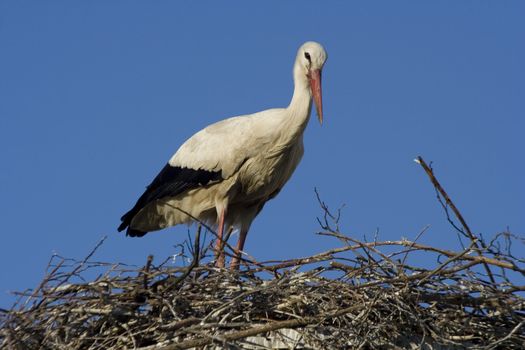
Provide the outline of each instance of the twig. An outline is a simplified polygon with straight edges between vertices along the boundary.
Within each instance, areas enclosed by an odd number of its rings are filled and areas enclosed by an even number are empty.
[[[460,212],[450,198],[437,179],[434,174],[432,169],[426,163],[421,156],[416,157],[416,162],[421,165],[424,170],[427,174],[429,178],[434,186],[444,198],[448,206],[450,206],[456,216],[462,225],[468,236],[473,244],[476,252],[481,256],[483,255],[478,245],[478,239],[471,231],[469,227]],[[488,265],[484,263],[484,267],[492,283],[495,285],[496,281]],[[486,248],[481,240],[480,243],[485,250]]]
[[[496,235],[482,255],[472,254],[474,249],[447,250],[419,243],[415,240],[379,241],[377,234],[372,242],[351,238],[335,229],[327,213],[326,235],[339,245],[335,248],[300,259],[259,262],[247,259],[242,269],[233,273],[227,269],[217,269],[211,264],[198,264],[201,257],[201,225],[197,230],[194,240],[187,243],[192,256],[190,266],[174,266],[166,261],[157,266],[149,257],[143,267],[93,261],[89,258],[77,261],[56,256],[37,292],[31,291],[20,293],[22,308],[0,313],[0,348],[27,349],[53,348],[68,349],[113,350],[127,348],[147,350],[171,349],[214,345],[236,349],[262,347],[261,342],[271,341],[266,347],[353,348],[406,348],[418,343],[421,348],[456,347],[486,349],[490,347],[521,350],[525,341],[524,325],[525,321],[525,285],[518,285],[517,274],[525,275],[525,260],[512,255],[511,247],[525,244],[525,240],[509,233]],[[483,263],[500,269],[510,277],[498,284],[491,284],[479,268]],[[424,266],[412,266],[404,259],[409,253],[423,255],[426,260]],[[73,276],[78,277],[79,283],[63,284],[64,280]],[[87,282],[82,274],[97,275],[95,280]],[[32,303],[24,305],[23,298],[31,298]]]
[[[273,322],[266,325],[253,327],[245,330],[225,334],[220,337],[225,341],[232,341],[245,338],[256,335],[273,331],[280,329],[302,327],[311,324],[315,324],[320,322],[320,319],[316,317],[303,318],[290,320]],[[213,343],[213,339],[209,337],[199,338],[181,342],[180,343],[168,345],[157,350],[179,350],[205,346]],[[331,314],[323,315],[322,319],[326,320],[346,314],[360,308],[359,304],[336,312]]]
[[[194,243],[193,256],[191,264],[187,267],[183,273],[172,281],[167,284],[164,283],[165,281],[158,282],[153,285],[153,289],[156,290],[160,284],[163,284],[163,287],[169,289],[173,289],[183,281],[198,265],[200,260],[200,244],[201,226],[199,225],[195,236]]]
[[[514,327],[506,336],[500,339],[489,345],[488,349],[494,349],[498,347],[499,345],[503,343],[509,339],[515,334],[525,325],[525,321],[522,321]]]

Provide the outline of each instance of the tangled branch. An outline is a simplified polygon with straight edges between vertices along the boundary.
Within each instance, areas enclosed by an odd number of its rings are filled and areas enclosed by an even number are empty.
[[[334,214],[318,196],[322,212],[320,235],[338,242],[335,248],[311,256],[280,261],[255,262],[245,258],[240,271],[221,270],[204,261],[200,253],[200,227],[197,232],[188,266],[175,266],[168,260],[158,263],[150,256],[142,267],[91,261],[93,255],[102,242],[84,259],[77,261],[54,256],[50,261],[47,274],[36,289],[20,293],[20,301],[10,310],[0,310],[0,347],[12,349],[114,349],[129,348],[145,350],[186,349],[213,346],[228,348],[313,348],[317,349],[438,347],[484,349],[523,349],[525,342],[525,285],[516,284],[525,274],[525,260],[514,255],[517,244],[522,250],[525,240],[507,231],[496,235],[487,243],[473,233],[440,184],[440,197],[453,211],[470,240],[470,246],[453,250],[426,245],[417,241],[428,229],[423,229],[414,240],[380,241],[376,235],[373,241],[362,241],[344,234],[339,225],[340,210]],[[102,270],[94,281],[74,283],[75,277]],[[414,266],[411,257],[416,254],[425,257],[426,266]],[[434,185],[439,184],[434,174],[426,170]]]

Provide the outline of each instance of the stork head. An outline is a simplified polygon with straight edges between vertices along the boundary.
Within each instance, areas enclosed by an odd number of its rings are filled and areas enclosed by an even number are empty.
[[[309,87],[315,104],[319,122],[322,124],[323,118],[322,93],[322,87],[321,83],[322,69],[327,58],[327,54],[323,47],[319,43],[310,41],[305,43],[299,48],[296,60],[296,66],[295,64],[296,71],[295,73],[305,78]]]

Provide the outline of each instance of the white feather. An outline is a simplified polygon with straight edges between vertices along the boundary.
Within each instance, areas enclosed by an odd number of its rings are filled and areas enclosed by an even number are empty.
[[[149,203],[134,216],[130,225],[132,229],[148,232],[179,224],[201,221],[213,226],[217,223],[218,213],[226,211],[226,225],[238,227],[243,234],[247,232],[253,220],[267,201],[276,195],[292,175],[303,155],[303,133],[310,116],[312,92],[309,80],[312,70],[321,71],[327,56],[321,45],[309,41],[299,49],[293,70],[295,86],[292,99],[288,108],[272,109],[249,115],[234,117],[217,122],[198,132],[183,143],[169,161],[170,166],[221,172],[222,179],[197,188],[191,189],[173,197],[164,198]]]

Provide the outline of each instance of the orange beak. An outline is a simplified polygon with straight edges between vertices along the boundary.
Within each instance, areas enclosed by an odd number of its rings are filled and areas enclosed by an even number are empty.
[[[321,70],[314,70],[310,72],[309,77],[310,86],[313,98],[315,104],[319,122],[322,126],[323,118],[322,93],[321,80]]]

